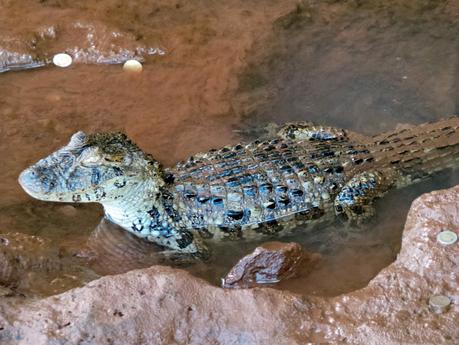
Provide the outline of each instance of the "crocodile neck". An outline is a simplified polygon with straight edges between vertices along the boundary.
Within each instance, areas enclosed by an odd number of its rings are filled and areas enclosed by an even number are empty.
[[[163,214],[163,209],[160,200],[160,194],[157,185],[151,179],[147,179],[138,183],[125,195],[120,199],[104,202],[103,205],[106,217],[111,221],[117,224],[141,237],[146,237],[152,228],[157,227],[159,219],[155,219],[152,215]]]

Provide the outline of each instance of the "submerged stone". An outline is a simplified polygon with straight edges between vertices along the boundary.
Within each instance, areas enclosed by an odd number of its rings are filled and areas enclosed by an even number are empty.
[[[227,288],[248,288],[256,286],[259,284],[276,283],[287,279],[297,275],[299,268],[311,263],[314,256],[303,251],[302,246],[296,243],[268,242],[254,249],[254,252],[242,258],[230,271],[222,281],[222,287]]]

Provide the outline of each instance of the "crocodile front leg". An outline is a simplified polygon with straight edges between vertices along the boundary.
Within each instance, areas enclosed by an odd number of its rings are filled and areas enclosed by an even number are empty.
[[[155,236],[147,236],[147,240],[172,249],[164,253],[164,255],[172,259],[187,256],[200,258],[204,260],[208,259],[210,255],[210,252],[208,248],[205,244],[201,235],[198,230],[177,229],[173,229],[168,237],[162,236],[157,237]]]
[[[335,211],[338,216],[344,216],[351,223],[360,224],[374,215],[375,212],[373,204],[374,200],[382,196],[391,188],[395,185],[398,174],[394,169],[386,169],[359,173],[347,182],[335,199],[334,203]]]
[[[179,266],[184,266],[196,263],[196,258],[205,261],[210,258],[211,252],[204,242],[199,232],[197,231],[187,231],[179,233],[179,231],[172,231],[172,236],[165,238],[161,241],[157,239],[153,240],[151,237],[147,237],[148,240],[171,249],[165,249],[155,254],[155,256],[159,259],[161,263],[172,264]]]

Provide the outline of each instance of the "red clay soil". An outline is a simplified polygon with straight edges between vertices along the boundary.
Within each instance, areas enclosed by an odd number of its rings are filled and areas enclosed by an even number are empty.
[[[458,284],[459,244],[444,246],[436,242],[436,235],[443,229],[459,232],[459,185],[448,190],[438,191],[423,195],[414,202],[409,213],[404,232],[401,251],[396,261],[381,272],[363,289],[333,298],[325,298],[296,295],[288,292],[265,288],[227,290],[215,287],[181,270],[158,266],[102,278],[62,294],[39,300],[23,302],[13,299],[3,299],[0,305],[0,339],[3,344],[223,344],[303,344],[307,343],[358,344],[453,344],[459,343]],[[446,295],[453,301],[448,311],[437,315],[429,309],[428,300],[434,294]]]

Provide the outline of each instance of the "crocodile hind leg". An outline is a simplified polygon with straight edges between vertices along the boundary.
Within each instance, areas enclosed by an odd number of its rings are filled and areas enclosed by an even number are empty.
[[[347,140],[348,135],[345,130],[332,127],[324,126],[317,126],[312,123],[308,122],[298,122],[294,123],[289,123],[282,126],[277,130],[277,135],[284,139],[297,140],[307,140],[328,141],[343,140]]]
[[[375,171],[363,172],[355,176],[347,182],[335,199],[334,203],[336,215],[346,218],[351,224],[360,224],[374,215],[375,211],[373,204],[374,200],[384,195],[389,189],[395,185],[398,174],[394,169],[384,169]]]

